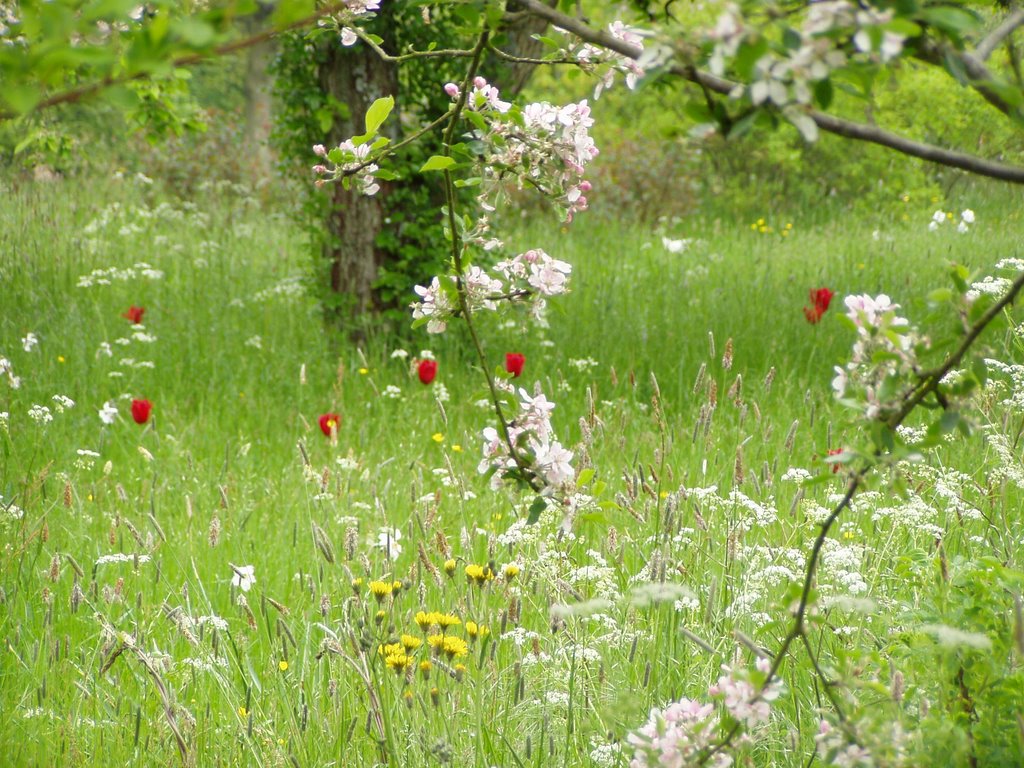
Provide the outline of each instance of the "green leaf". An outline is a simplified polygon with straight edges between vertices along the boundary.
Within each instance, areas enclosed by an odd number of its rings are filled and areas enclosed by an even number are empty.
[[[204,48],[210,45],[215,40],[215,33],[211,25],[195,17],[183,17],[174,20],[171,24],[171,29],[188,45],[195,48]]]
[[[919,14],[919,18],[928,24],[944,32],[958,40],[963,34],[979,28],[979,20],[974,14],[962,8],[951,6],[933,6],[922,10]]]
[[[740,46],[734,61],[734,67],[740,79],[745,82],[752,80],[754,66],[768,50],[768,42],[762,36],[750,42],[744,41]]]
[[[543,497],[538,496],[531,505],[528,512],[527,523],[531,525],[537,522],[541,514],[546,509],[547,504]]]
[[[39,134],[38,132],[32,132],[17,144],[13,152],[14,155],[18,155],[33,143],[38,138]]]
[[[822,110],[827,110],[831,104],[834,96],[834,90],[831,79],[827,78],[814,83],[813,89],[815,101]]]
[[[595,475],[595,470],[592,468],[587,468],[581,471],[577,479],[576,486],[578,488],[582,488],[590,483]]]
[[[978,356],[973,359],[971,365],[971,369],[975,377],[978,381],[979,385],[984,386],[988,379],[988,367],[983,357]]]
[[[706,102],[694,99],[686,103],[684,107],[684,114],[696,123],[709,123],[713,121],[714,117]]]
[[[796,30],[786,25],[783,30],[782,39],[783,44],[787,49],[794,50],[800,48],[803,42],[803,38]]]
[[[387,118],[391,112],[394,106],[394,97],[388,96],[376,100],[367,111],[365,119],[366,130],[366,134],[371,136],[376,134],[379,128]]]
[[[26,83],[15,84],[5,84],[0,98],[0,102],[5,103],[15,112],[23,114],[32,110],[41,99],[41,94],[37,88]]]
[[[277,29],[282,29],[314,13],[315,7],[313,0],[279,0],[272,17],[272,24]]]
[[[437,171],[442,171],[450,168],[456,165],[456,161],[449,156],[439,155],[434,155],[429,158],[420,169],[420,172]]]

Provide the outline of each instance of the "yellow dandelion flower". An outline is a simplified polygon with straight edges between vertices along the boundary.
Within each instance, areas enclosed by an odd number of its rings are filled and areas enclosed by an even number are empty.
[[[369,588],[374,597],[379,601],[392,594],[394,588],[393,583],[380,581],[371,581],[369,584]]]
[[[758,218],[756,224],[760,227],[764,226],[766,224],[766,220],[762,217]]]
[[[398,580],[394,580],[392,583],[392,587],[394,592],[400,592],[403,587],[402,581]]]
[[[358,595],[361,591],[364,581],[362,578],[356,578],[351,581],[351,586],[355,594]]]
[[[418,611],[415,615],[414,619],[420,629],[425,632],[434,623],[433,614],[422,611]]]
[[[357,372],[361,375],[366,375],[369,373],[369,369],[365,367],[360,367]]]
[[[379,625],[383,623],[383,622],[387,616],[387,612],[383,610],[379,610],[375,615],[375,623]]]
[[[279,670],[282,672],[287,671],[289,664],[287,660],[281,660],[278,665]]]
[[[503,570],[503,574],[506,580],[511,580],[517,576],[518,576],[521,571],[520,567],[515,564],[507,564]]]
[[[435,623],[444,630],[454,626],[460,625],[462,623],[460,618],[453,614],[447,614],[435,613]]]
[[[388,644],[382,644],[378,646],[378,653],[384,656],[393,655],[404,652],[403,646],[399,643],[390,643]]]
[[[453,559],[449,559],[444,562],[443,567],[445,572],[448,576],[452,576],[456,569],[456,561]]]
[[[757,231],[758,227],[759,226],[755,223],[753,223],[750,225],[750,229],[753,231]]]
[[[443,639],[443,643],[441,647],[442,651],[451,659],[468,655],[468,645],[464,639],[449,635],[445,635]]]
[[[403,651],[385,656],[385,662],[387,666],[398,674],[402,673],[411,664],[411,660]]]
[[[467,621],[465,625],[466,632],[472,639],[481,638],[481,639],[489,634],[489,628],[485,625],[479,625],[472,621]]]
[[[486,582],[494,579],[494,574],[490,567],[473,564],[465,566],[465,572],[468,578],[474,580],[478,585],[482,585]]]
[[[65,360],[64,356],[60,355],[57,358],[58,363],[63,363],[66,361]]]
[[[422,640],[414,636],[406,634],[401,635],[401,644],[407,652],[415,651],[417,649],[422,645]]]
[[[443,434],[438,432],[432,435],[432,440],[437,443],[442,443],[445,438]]]
[[[432,669],[432,663],[428,660],[424,660],[419,663],[419,670],[424,679],[429,679],[429,676]]]
[[[453,444],[450,449],[454,452],[461,453],[463,449],[462,449],[461,445],[457,444]]]
[[[244,718],[248,716],[249,715],[249,711],[243,706],[239,706],[238,711],[239,716],[243,717]]]

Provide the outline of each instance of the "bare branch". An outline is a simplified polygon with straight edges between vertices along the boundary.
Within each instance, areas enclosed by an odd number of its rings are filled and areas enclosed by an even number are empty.
[[[984,39],[977,45],[974,51],[974,55],[979,61],[983,62],[987,60],[998,46],[1018,28],[1024,24],[1024,9],[1018,9],[1012,13]]]
[[[1006,165],[998,162],[916,141],[871,125],[853,122],[811,109],[807,114],[821,130],[851,139],[880,145],[903,154],[941,165],[960,169],[974,174],[1017,184],[1024,184],[1024,168]],[[518,5],[588,42],[601,46],[633,59],[638,59],[642,52],[639,47],[615,38],[606,32],[595,29],[577,19],[550,8],[537,0],[512,0]],[[676,65],[669,71],[716,93],[727,96],[738,84],[690,66]]]
[[[946,58],[954,58],[959,62],[970,79],[967,84],[993,106],[1009,117],[1019,111],[1012,106],[996,91],[989,87],[995,83],[995,78],[982,60],[965,51],[957,51],[950,45],[925,39],[918,49],[916,57],[934,66],[943,67]]]
[[[238,52],[259,44],[285,32],[305,27],[340,10],[345,5],[337,3],[333,3],[314,13],[279,29],[270,29],[245,38],[222,45],[208,52],[191,54],[174,59],[171,63],[171,68],[188,67],[211,58],[216,58]],[[62,104],[76,103],[84,100],[107,88],[151,77],[151,72],[138,72],[131,74],[105,77],[98,81],[52,95],[36,104],[28,113],[34,112]],[[0,123],[19,117],[18,112],[0,111]]]

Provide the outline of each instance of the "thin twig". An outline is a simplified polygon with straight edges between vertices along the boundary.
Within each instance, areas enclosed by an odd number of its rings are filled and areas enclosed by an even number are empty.
[[[853,122],[810,109],[807,114],[821,130],[851,139],[880,145],[903,154],[938,164],[967,171],[974,174],[1017,184],[1024,184],[1024,168],[1012,166],[910,139],[875,126]],[[595,29],[579,20],[546,6],[538,0],[511,0],[522,8],[587,41],[635,60],[643,53],[641,48],[613,37],[607,32]],[[675,65],[668,71],[721,95],[729,95],[739,84],[687,65]]]
[[[444,169],[443,174],[448,222],[451,236],[453,269],[455,274],[459,308],[467,327],[488,386],[490,397],[497,416],[501,435],[514,461],[522,476],[534,490],[540,491],[537,481],[520,455],[511,437],[509,426],[485,353],[475,326],[463,276],[462,241],[458,231],[455,213],[455,189],[450,170]],[[476,74],[489,38],[489,30],[485,29],[481,34],[474,49],[474,54],[462,85],[456,105],[449,113],[450,122],[445,132],[442,151],[445,156],[450,156],[456,128],[460,116],[465,107],[470,86]]]
[[[843,511],[850,507],[851,501],[873,466],[867,462],[850,477],[846,493],[824,522],[814,542],[805,570],[804,582],[798,605],[793,617],[793,625],[782,642],[759,693],[763,693],[778,675],[787,653],[794,640],[804,636],[804,624],[820,553],[832,527]],[[924,376],[924,382],[913,388],[903,400],[904,405],[884,423],[892,429],[897,428],[928,395],[937,392],[943,378],[957,366],[988,325],[1007,307],[1011,305],[1024,286],[1024,272],[1021,272],[1004,295],[970,327],[958,347],[935,369]],[[740,730],[737,725],[717,744],[701,758],[700,764],[704,764],[715,755],[728,747]],[[821,676],[827,692],[830,681]]]
[[[280,29],[270,29],[236,41],[219,46],[208,52],[193,53],[173,60],[169,65],[173,68],[188,67],[209,59],[229,55],[259,44],[283,33],[305,27],[344,8],[344,3],[335,3]],[[95,82],[55,94],[39,102],[26,114],[62,104],[79,102],[107,88],[150,77],[152,72],[136,72],[136,73],[114,76],[107,76]],[[18,112],[0,111],[0,123],[20,116]]]
[[[986,61],[998,46],[1018,28],[1024,24],[1024,9],[1018,9],[1012,13],[984,39],[976,47],[974,53],[977,59],[981,61]]]

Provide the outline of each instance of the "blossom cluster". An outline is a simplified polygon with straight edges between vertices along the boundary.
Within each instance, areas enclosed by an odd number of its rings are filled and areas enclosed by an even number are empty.
[[[517,395],[519,411],[507,426],[509,440],[517,452],[513,456],[503,435],[493,426],[483,429],[483,456],[478,467],[479,473],[491,473],[491,486],[496,490],[504,481],[520,477],[524,466],[543,486],[542,494],[548,495],[569,490],[575,478],[575,471],[572,466],[573,452],[567,449],[556,439],[549,417],[556,405],[539,392],[531,396],[525,389],[519,388]]]
[[[936,231],[949,220],[950,224],[955,218],[954,213],[940,210],[936,210],[928,226],[929,231]],[[964,234],[968,232],[971,226],[975,221],[975,215],[973,210],[966,209],[961,212],[957,230],[960,234]]]
[[[358,192],[371,197],[381,189],[375,175],[380,170],[378,165],[370,160],[373,145],[367,143],[356,145],[352,139],[347,139],[329,152],[323,144],[317,144],[312,149],[317,156],[329,161],[332,167],[321,164],[313,166],[313,170],[319,177],[315,183],[318,188],[329,181],[351,177]]]
[[[357,43],[358,37],[351,25],[362,17],[367,18],[372,17],[380,7],[380,0],[344,0],[343,5],[335,20],[339,28],[339,35],[342,45],[348,47]]]
[[[858,5],[846,0],[830,0],[811,4],[801,27],[794,30],[799,38],[797,43],[784,49],[767,51],[754,64],[751,85],[738,87],[732,94],[736,97],[748,96],[753,105],[771,104],[778,107],[809,141],[817,137],[816,125],[799,107],[812,104],[814,84],[827,80],[833,70],[844,67],[853,56],[859,55],[884,63],[901,55],[905,36],[885,27],[893,20],[893,10],[880,10],[867,4]],[[745,42],[753,44],[763,35],[759,26],[747,23],[737,5],[731,3],[719,17],[715,27],[705,35],[713,47],[708,66],[715,75],[726,75],[729,61],[736,57]]]
[[[896,313],[900,306],[892,302],[889,296],[882,294],[875,297],[864,295],[849,296],[845,299],[846,315],[856,327],[857,335],[850,360],[845,367],[836,366],[832,386],[838,398],[854,398],[864,405],[864,415],[869,419],[874,419],[896,407],[898,403],[885,399],[886,382],[896,377],[912,374],[918,370],[916,347],[924,342],[910,326],[909,321]]]
[[[680,768],[708,758],[706,764],[720,768],[733,765],[733,757],[725,751],[712,752],[718,735],[727,730],[726,724],[731,721],[750,731],[768,722],[771,714],[771,704],[781,694],[781,684],[776,680],[757,687],[752,680],[766,677],[771,664],[766,658],[756,661],[756,673],[752,675],[723,666],[723,675],[708,688],[708,696],[721,702],[725,712],[717,711],[714,703],[682,698],[663,709],[652,709],[647,724],[627,736],[627,741],[635,750],[629,768]]]
[[[588,164],[599,152],[589,131],[594,122],[587,100],[561,107],[542,101],[528,104],[519,111],[500,99],[498,89],[479,76],[473,80],[473,92],[467,96],[467,105],[486,118],[487,133],[478,136],[486,149],[480,160],[483,177],[478,201],[485,210],[493,211],[510,175],[520,189],[530,186],[552,198],[566,212],[566,221],[571,221],[575,213],[587,209],[586,194],[592,187],[583,177]],[[458,99],[461,93],[455,84],[449,83],[444,89],[451,98]]]
[[[482,309],[495,310],[502,299],[513,300],[528,299],[532,302],[535,314],[542,311],[547,297],[563,294],[568,290],[568,279],[572,265],[552,257],[542,250],[534,249],[498,263],[494,268],[503,279],[492,276],[488,271],[477,265],[471,266],[460,278],[471,311]],[[428,333],[443,333],[449,320],[459,308],[457,287],[452,279],[435,277],[428,286],[415,286],[414,291],[421,299],[411,305],[414,321],[425,323]]]
[[[630,90],[634,89],[639,79],[644,75],[644,71],[638,61],[609,49],[585,43],[569,53],[576,60],[584,71],[593,72],[601,65],[608,65],[604,72],[600,74],[594,95],[595,99],[599,98],[602,92],[614,84],[616,72],[625,74],[625,83]],[[616,20],[609,24],[607,28],[608,34],[614,39],[631,45],[643,51],[643,38],[639,30],[626,26],[622,21]]]

